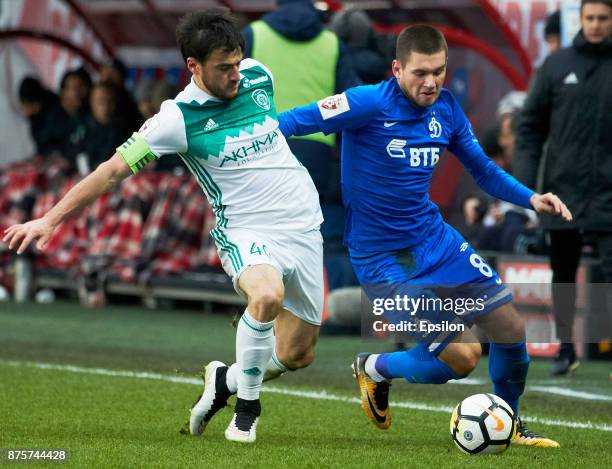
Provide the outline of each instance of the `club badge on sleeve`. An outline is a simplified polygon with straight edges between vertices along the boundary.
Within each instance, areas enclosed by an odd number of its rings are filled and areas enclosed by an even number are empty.
[[[320,111],[323,120],[326,120],[348,111],[351,110],[345,93],[341,93],[336,95],[325,98],[317,102],[317,105]]]

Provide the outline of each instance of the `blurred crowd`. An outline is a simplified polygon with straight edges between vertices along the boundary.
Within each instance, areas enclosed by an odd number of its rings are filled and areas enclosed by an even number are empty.
[[[473,182],[464,181],[463,186],[467,193],[461,197],[456,226],[469,243],[480,250],[506,252],[520,254],[543,254],[546,249],[544,235],[538,226],[538,222],[535,212],[493,198],[478,188]],[[497,118],[494,126],[487,130],[481,138],[481,144],[486,154],[499,166],[508,172],[512,171],[518,121],[526,96],[524,92],[512,91],[499,102],[496,114]]]
[[[208,234],[214,223],[214,217],[195,180],[186,171],[177,155],[155,163],[94,203],[91,207],[64,223],[54,234],[46,250],[34,256],[37,269],[57,269],[66,272],[78,284],[81,302],[92,306],[104,304],[106,282],[112,275],[124,282],[146,282],[151,276],[176,274],[186,270],[218,266],[215,250]],[[162,102],[175,96],[178,89],[163,80],[142,80],[135,89],[134,97],[125,87],[126,68],[120,61],[114,61],[101,67],[96,82],[84,68],[67,71],[61,80],[57,95],[47,89],[35,77],[25,77],[19,88],[19,98],[22,115],[29,121],[31,134],[37,153],[29,160],[0,167],[0,230],[43,215],[77,182],[114,153],[116,148],[158,110]],[[13,289],[14,279],[12,255],[6,250],[0,252],[0,285],[6,294]]]

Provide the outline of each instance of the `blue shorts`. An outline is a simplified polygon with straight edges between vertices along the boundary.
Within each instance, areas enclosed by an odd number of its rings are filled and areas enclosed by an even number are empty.
[[[382,314],[388,322],[398,324],[402,321],[425,322],[423,326],[418,325],[409,336],[424,343],[437,355],[461,330],[453,332],[448,324],[464,324],[466,329],[474,324],[474,319],[487,313],[512,300],[512,293],[502,284],[500,276],[474,250],[456,230],[446,223],[441,223],[430,232],[426,242],[413,248],[376,253],[362,253],[351,250],[351,262],[361,285],[373,306],[381,306],[378,310],[372,309],[373,315]],[[406,301],[407,297],[418,301],[410,303]],[[425,323],[441,325],[436,328]]]

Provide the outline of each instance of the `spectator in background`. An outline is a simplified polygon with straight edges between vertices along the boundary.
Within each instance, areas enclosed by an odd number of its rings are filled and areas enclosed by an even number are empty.
[[[359,83],[352,66],[351,60],[337,36],[324,28],[321,14],[309,0],[277,0],[278,9],[252,23],[243,30],[245,45],[244,56],[258,60],[271,70],[276,85],[274,99],[278,113],[339,93]],[[293,153],[308,170],[319,193],[325,221],[321,228],[324,241],[326,267],[331,279],[336,279],[330,287],[354,284],[356,280],[349,267],[349,275],[337,275],[329,270],[338,272],[345,271],[344,267],[337,268],[334,264],[345,262],[349,265],[346,250],[342,244],[344,224],[339,178],[339,158],[334,152],[336,144],[336,136],[319,134],[290,139],[288,143]]]
[[[504,151],[499,142],[500,138],[500,127],[499,122],[493,127],[488,129],[484,134],[481,140],[481,144],[485,152],[497,165],[505,170],[508,165],[506,159]]]
[[[78,107],[78,111],[89,108],[89,97],[93,83],[90,74],[82,66],[81,68],[70,70],[65,73],[61,80],[60,89],[63,90],[69,90],[74,97]]]
[[[59,93],[62,106],[69,115],[78,118],[83,118],[89,109],[89,95],[91,88],[91,78],[85,78],[87,72],[82,69],[76,70],[68,70],[63,76],[60,83],[60,89]]]
[[[560,39],[560,11],[556,11],[548,16],[545,23],[544,34],[544,38],[548,46],[548,53],[550,54],[558,50],[561,44]]]
[[[153,108],[155,111],[155,113],[159,112],[162,103],[169,99],[173,99],[180,90],[179,88],[165,80],[156,80],[153,85],[151,93],[151,100]]]
[[[367,84],[374,84],[385,79],[390,69],[388,63],[378,49],[377,44],[377,39],[370,20],[366,13],[362,11],[348,9],[334,13],[329,25],[330,30],[336,33],[346,47],[346,51],[350,55],[354,69],[360,80]]]
[[[122,120],[122,124],[127,128],[134,129],[140,127],[144,120],[135,101],[124,85],[127,77],[127,68],[120,60],[116,59],[104,65],[100,70],[99,81],[112,83],[117,87],[116,108],[114,118]]]
[[[77,73],[81,80],[81,86],[79,87],[79,91],[85,103],[88,103],[91,90],[93,86],[93,82],[90,74],[85,67],[81,66],[74,71]]]
[[[166,100],[174,98],[180,90],[174,85],[165,80],[156,80],[153,84],[151,91],[151,104],[156,114],[160,110],[162,103]],[[166,157],[158,159],[155,163],[154,170],[159,173],[172,173],[176,175],[187,175],[188,173],[186,166],[178,155],[174,154],[175,155],[166,155]]]
[[[460,188],[469,188],[464,194],[460,194],[459,216],[457,220],[454,224],[458,230],[470,244],[481,250],[480,240],[486,228],[483,223],[485,216],[488,212],[491,198],[478,187],[474,183],[472,178],[466,178],[460,181]],[[502,148],[498,144],[499,127],[496,126],[487,130],[481,140],[481,145],[484,151],[497,166],[505,168],[505,162]]]
[[[537,234],[535,230],[537,223],[535,212],[503,201],[495,200],[490,203],[482,224],[491,227],[481,239],[482,249],[490,249],[507,252],[526,254],[528,249],[534,250],[533,246],[537,243]],[[518,91],[509,92],[500,102],[497,109],[498,118],[498,127],[497,142],[502,151],[502,159],[496,163],[508,172],[512,172],[513,159],[516,140],[516,134],[520,112],[524,104],[526,93]]]
[[[77,157],[80,148],[83,144],[86,130],[85,123],[90,113],[89,100],[89,96],[92,84],[90,75],[82,68],[67,71],[62,77],[60,85],[60,102],[62,107],[68,116],[65,140],[61,150],[62,155],[69,163],[72,171],[77,170]]]
[[[139,80],[135,87],[134,93],[139,111],[145,120],[154,116],[160,109],[162,102],[168,99],[172,99],[179,91],[177,87],[164,80],[154,79],[146,77]]]
[[[516,128],[518,121],[518,115],[524,104],[526,97],[526,93],[521,91],[512,91],[503,97],[498,106],[497,110],[498,128],[497,143],[502,150],[503,160],[502,168],[507,171],[511,172],[514,153],[514,149],[516,141]]]
[[[276,84],[274,100],[278,113],[341,92],[358,83],[352,64],[337,36],[324,28],[320,13],[309,0],[277,0],[278,9],[266,15],[245,28],[243,32],[245,39],[245,57],[252,57],[266,65],[272,72]],[[326,136],[321,133],[309,137],[289,140],[289,144],[293,152],[309,171],[321,196],[325,198],[328,188],[332,151],[336,142],[335,135]]]
[[[138,81],[134,88],[134,97],[136,101],[138,109],[142,117],[146,120],[154,116],[157,111],[153,103],[152,98],[153,89],[157,81],[151,78],[145,77]]]
[[[460,232],[480,249],[504,252],[516,252],[525,253],[537,242],[535,228],[537,220],[533,212],[509,203],[491,198],[480,190],[474,195],[464,198],[461,207],[463,218],[463,222],[459,224]],[[497,112],[498,118],[496,127],[487,132],[482,142],[483,149],[497,165],[506,171],[511,172],[514,148],[516,137],[516,129],[518,114],[523,105],[525,98],[525,92],[512,91],[503,97],[498,106]]]
[[[159,112],[161,105],[165,100],[174,98],[179,91],[176,87],[165,80],[161,80],[148,78],[143,78],[137,84],[135,88],[135,96],[141,113],[145,119],[149,119]],[[160,173],[167,173],[186,174],[186,169],[183,162],[178,155],[167,155],[167,158],[160,159],[153,163],[153,170]]]
[[[579,366],[572,341],[576,293],[575,282],[584,236],[588,231],[596,239],[601,259],[604,282],[612,282],[612,113],[612,85],[612,0],[582,0],[580,13],[581,29],[574,39],[572,46],[559,50],[548,57],[538,72],[526,102],[519,124],[514,168],[516,177],[528,186],[534,189],[545,143],[546,151],[542,187],[544,191],[552,191],[564,200],[574,216],[574,222],[561,224],[550,217],[542,216],[540,221],[550,232],[550,258],[554,284],[566,283],[553,287],[553,302],[556,319],[557,336],[563,345],[551,368],[553,374],[566,374]],[[608,292],[608,308],[612,308],[612,292]]]
[[[20,83],[19,92],[20,109],[23,116],[28,119],[30,126],[30,132],[35,144],[37,155],[46,156],[62,150],[66,136],[66,130],[68,126],[68,116],[60,105],[58,97],[53,93],[43,87],[38,79],[31,77],[27,77]]]
[[[85,119],[85,136],[77,160],[78,170],[81,176],[85,176],[95,169],[101,162],[107,159],[108,154],[112,154],[119,145],[129,137],[129,131],[113,119],[116,107],[116,89],[113,83],[101,82],[92,87],[89,105],[91,112]]]

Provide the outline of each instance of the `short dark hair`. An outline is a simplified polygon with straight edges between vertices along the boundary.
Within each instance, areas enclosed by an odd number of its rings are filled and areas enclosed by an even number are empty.
[[[117,71],[117,72],[120,76],[121,82],[124,82],[127,77],[128,73],[128,69],[124,62],[117,58],[113,58],[112,61],[107,64],[109,66],[115,70]]]
[[[74,77],[80,79],[81,79],[80,75],[78,74],[77,74],[76,70],[69,70],[63,74],[61,79],[60,81],[60,85],[59,90],[64,90],[69,79]]]
[[[582,0],[581,3],[580,11],[582,14],[583,7],[587,4],[601,3],[611,8],[612,8],[612,0]]]
[[[443,50],[448,56],[448,47],[443,34],[437,29],[431,26],[422,24],[417,24],[405,28],[398,36],[396,44],[396,58],[402,62],[409,56],[412,51],[425,54],[434,54]]]
[[[195,12],[189,13],[181,18],[176,29],[176,40],[185,61],[189,57],[194,57],[197,61],[202,62],[217,48],[229,52],[239,49],[244,50],[244,40],[238,28],[235,18],[225,11],[212,9],[204,12]]]
[[[18,92],[19,98],[21,102],[29,102],[42,103],[44,99],[45,95],[45,90],[41,83],[38,79],[31,76],[26,76],[20,84]]]
[[[93,94],[93,90],[99,89],[104,91],[108,93],[114,99],[116,99],[117,91],[117,86],[115,83],[108,81],[99,81],[93,85],[91,90]]]
[[[75,70],[76,74],[82,79],[85,85],[89,88],[91,88],[93,84],[93,82],[90,74],[85,67],[81,66]]]
[[[560,35],[560,11],[558,10],[548,15],[545,22],[544,35],[545,40],[548,36]]]
[[[64,90],[66,86],[68,79],[73,77],[77,78],[83,82],[88,88],[92,88],[92,82],[91,77],[87,71],[84,67],[80,67],[76,69],[69,70],[65,72],[61,79],[60,84],[60,90]]]

